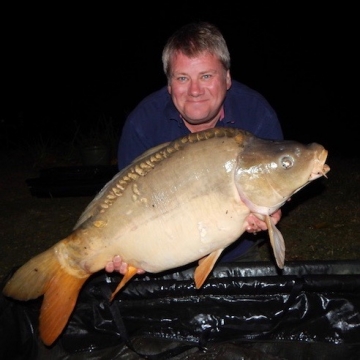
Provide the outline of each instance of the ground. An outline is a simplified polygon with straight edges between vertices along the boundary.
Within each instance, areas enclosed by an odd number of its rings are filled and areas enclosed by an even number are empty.
[[[360,259],[360,236],[358,230],[360,222],[360,160],[355,158],[335,157],[330,154],[327,161],[331,169],[326,178],[318,179],[293,196],[292,200],[284,205],[282,218],[278,226],[284,237],[286,245],[286,261],[311,260],[346,260]],[[0,159],[2,174],[0,181],[0,220],[1,224],[0,233],[0,275],[4,277],[13,267],[21,264],[69,234],[76,221],[93,196],[52,198],[40,198],[32,196],[25,181],[39,175],[39,163],[35,163],[27,152],[15,151],[1,154]],[[267,243],[260,248],[263,259],[273,261]],[[53,163],[42,164],[46,166],[60,166],[65,164]]]

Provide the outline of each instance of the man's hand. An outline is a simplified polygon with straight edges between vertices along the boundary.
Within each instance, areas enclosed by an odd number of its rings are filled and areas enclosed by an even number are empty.
[[[255,233],[259,232],[263,230],[267,230],[267,226],[265,222],[254,215],[250,214],[247,219],[248,225],[246,229],[248,233]],[[118,256],[114,256],[113,260],[107,263],[105,269],[108,272],[112,272],[116,271],[124,275],[127,271],[128,267],[127,263],[122,261],[120,256],[116,255]],[[280,209],[271,215],[275,225],[277,224],[280,219],[282,214]],[[137,274],[144,274],[145,270],[141,269],[137,269]]]
[[[117,256],[114,256],[113,260],[107,263],[105,267],[105,270],[108,272],[112,272],[116,271],[122,274],[123,276],[126,273],[128,268],[128,264],[127,263],[122,261],[120,256],[119,255],[115,255]],[[144,274],[145,272],[146,271],[142,269],[138,269],[137,272],[137,274]]]
[[[267,230],[267,226],[265,222],[266,221],[261,220],[256,216],[254,214],[250,214],[247,218],[248,226],[246,227],[246,231],[250,233],[255,233],[259,232],[263,230]],[[271,215],[271,219],[272,218],[275,225],[279,222],[280,219],[282,214],[281,209],[279,209]]]

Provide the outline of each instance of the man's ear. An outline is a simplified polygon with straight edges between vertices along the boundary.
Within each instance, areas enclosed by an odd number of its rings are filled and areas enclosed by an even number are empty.
[[[232,82],[231,77],[230,70],[228,70],[226,76],[227,90],[231,87]]]

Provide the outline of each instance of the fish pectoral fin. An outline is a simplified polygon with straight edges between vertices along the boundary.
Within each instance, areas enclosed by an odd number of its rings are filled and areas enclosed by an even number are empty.
[[[125,274],[115,290],[112,294],[110,298],[110,303],[114,298],[115,296],[121,288],[123,288],[128,281],[134,276],[137,274],[137,268],[130,265],[129,264],[127,272]]]
[[[265,219],[268,229],[269,236],[271,245],[272,245],[274,255],[277,265],[280,269],[283,269],[284,265],[285,257],[285,243],[282,235],[275,225],[272,219],[268,214],[265,218]]]
[[[194,273],[194,277],[196,288],[198,289],[202,286],[215,264],[221,254],[223,250],[224,249],[220,249],[211,253],[207,256],[199,260],[199,264],[196,268]]]
[[[81,288],[89,276],[79,278],[64,271],[63,268],[59,268],[54,277],[50,281],[45,292],[40,312],[39,323],[39,328],[40,336],[45,345],[50,346],[57,338],[61,333],[66,325],[77,301],[78,295]]]

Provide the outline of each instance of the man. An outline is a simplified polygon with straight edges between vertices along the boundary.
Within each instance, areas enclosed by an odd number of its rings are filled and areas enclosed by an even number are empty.
[[[171,141],[187,134],[219,126],[240,128],[251,132],[256,136],[268,139],[279,140],[283,139],[281,127],[275,112],[262,95],[244,85],[232,79],[230,73],[230,54],[226,43],[220,31],[214,25],[204,22],[187,24],[181,28],[170,37],[163,50],[162,57],[163,67],[167,80],[167,86],[150,95],[140,102],[136,108],[130,113],[124,125],[118,149],[118,166],[120,170],[128,165],[138,156],[150,148],[165,142]],[[257,242],[247,233],[225,250],[220,261],[241,261],[253,249],[257,248]],[[267,228],[266,224],[252,214],[248,218],[248,232],[256,233]],[[116,256],[105,268],[110,272],[115,270],[126,273],[127,264],[122,262],[120,257]],[[280,209],[272,215],[275,223],[279,221],[281,214]],[[254,256],[253,260],[259,259]]]

